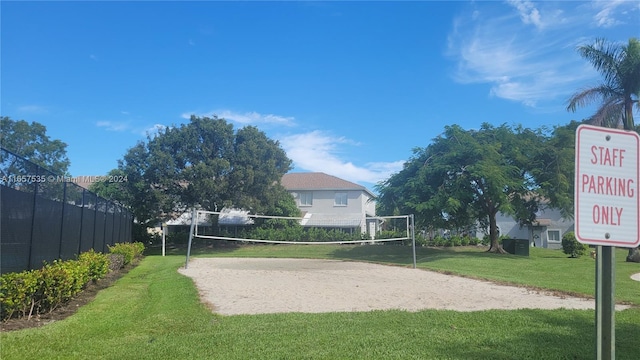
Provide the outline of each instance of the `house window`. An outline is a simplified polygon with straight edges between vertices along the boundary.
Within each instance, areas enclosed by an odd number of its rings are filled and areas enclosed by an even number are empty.
[[[299,197],[300,205],[301,206],[312,206],[313,202],[313,199],[312,192],[302,192]]]
[[[335,193],[335,197],[334,206],[347,206],[347,193],[343,192],[337,192],[339,193]]]
[[[560,234],[560,230],[547,230],[547,237],[549,242],[560,242],[561,240]]]

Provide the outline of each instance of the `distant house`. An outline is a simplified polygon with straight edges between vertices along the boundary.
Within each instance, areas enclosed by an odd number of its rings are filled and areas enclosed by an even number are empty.
[[[303,217],[300,224],[307,227],[318,227],[347,230],[362,233],[375,234],[378,228],[379,219],[375,218],[375,195],[364,186],[320,172],[310,172],[308,173],[293,173],[285,174],[281,179],[281,184],[293,197]],[[233,226],[246,225],[246,211],[239,209],[225,209],[220,210],[219,224]],[[191,213],[187,212],[165,223],[173,232],[186,229],[191,223]],[[198,219],[198,226],[211,226],[207,219]],[[161,234],[160,223],[153,231]]]
[[[376,206],[375,195],[364,186],[330,175],[320,172],[309,172],[305,173],[289,173],[284,175],[281,180],[281,184],[294,198],[303,215],[302,225],[356,230],[365,233],[375,234],[376,230],[375,210]]]
[[[530,225],[522,226],[511,216],[499,213],[496,218],[498,230],[500,236],[505,236],[516,239],[527,239],[532,247],[538,247],[554,249],[562,249],[561,242],[562,236],[566,233],[574,230],[574,220],[563,218],[559,210],[549,208],[539,211],[536,215],[536,220]],[[480,238],[484,234],[478,234]]]

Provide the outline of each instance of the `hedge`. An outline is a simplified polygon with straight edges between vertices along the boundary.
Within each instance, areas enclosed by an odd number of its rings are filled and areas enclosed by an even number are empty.
[[[64,261],[58,260],[44,264],[43,268],[15,273],[8,273],[0,276],[0,318],[3,322],[13,317],[25,317],[30,318],[35,315],[50,313],[70,300],[84,289],[88,283],[97,281],[105,276],[109,272],[110,256],[91,250],[79,255],[77,260],[70,260]],[[128,263],[137,257],[141,256],[144,249],[143,243],[127,243],[125,244],[116,244],[113,248],[120,253],[125,252],[132,256]]]

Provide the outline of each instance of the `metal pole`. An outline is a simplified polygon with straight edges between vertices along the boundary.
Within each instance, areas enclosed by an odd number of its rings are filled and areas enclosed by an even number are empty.
[[[80,223],[79,237],[78,241],[77,254],[78,256],[81,252],[82,248],[81,249],[82,244],[83,234],[83,225],[85,210],[86,205],[85,202],[85,191],[87,191],[83,188],[81,192],[81,196],[82,198],[81,202]]]
[[[167,233],[167,224],[166,222],[162,224],[162,255],[164,258],[165,254],[166,235]]]
[[[63,181],[63,194],[62,207],[60,219],[60,228],[59,241],[58,254],[58,258],[62,259],[63,257],[62,251],[63,237],[65,212],[65,208],[67,205],[67,198],[66,200],[67,192],[67,183]]]
[[[30,235],[29,247],[28,260],[28,270],[33,269],[32,264],[33,259],[34,235],[34,230],[36,222],[36,210],[37,206],[38,188],[38,182],[34,182],[34,193],[32,205],[33,206],[32,211],[31,225],[30,230],[31,230]],[[39,167],[36,167],[36,175],[39,175]]]
[[[411,233],[413,252],[413,268],[416,269],[417,267],[416,250],[415,231],[415,227],[414,214],[411,214],[410,217],[411,229]]]
[[[196,216],[196,212],[195,208],[193,209],[192,210],[192,214],[190,230],[189,238],[188,242],[188,246],[185,265],[185,269],[187,269],[189,260],[193,236],[195,224],[197,220]]]
[[[615,282],[615,248],[610,246],[597,246],[596,277],[596,360],[615,360],[615,304],[614,300]]]

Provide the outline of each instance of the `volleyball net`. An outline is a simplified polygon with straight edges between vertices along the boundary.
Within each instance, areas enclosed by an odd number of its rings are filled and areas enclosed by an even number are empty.
[[[416,265],[415,237],[413,221],[413,215],[385,216],[365,217],[358,214],[306,214],[301,217],[274,216],[250,214],[246,211],[232,209],[222,211],[192,210],[186,262],[185,267],[187,267],[194,239],[205,239],[238,242],[246,244],[277,244],[314,245],[347,244],[377,245],[388,243],[399,243],[413,247],[414,269]]]

